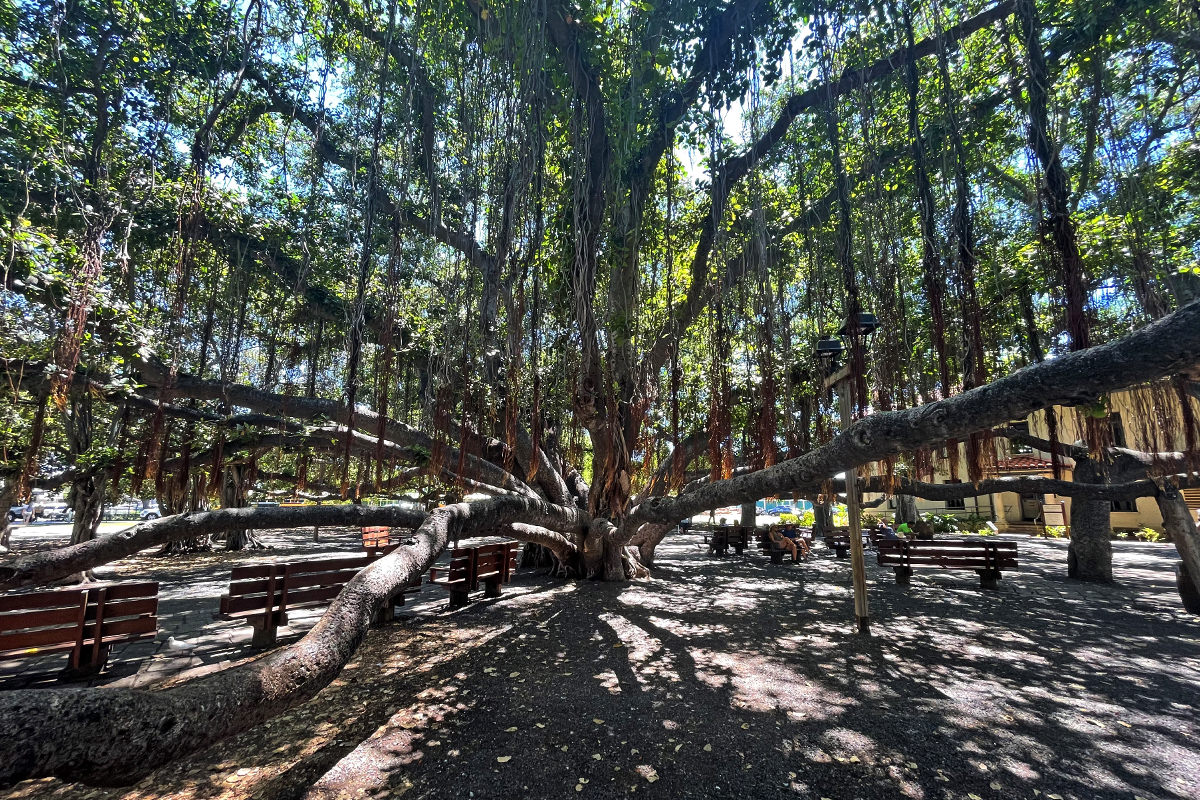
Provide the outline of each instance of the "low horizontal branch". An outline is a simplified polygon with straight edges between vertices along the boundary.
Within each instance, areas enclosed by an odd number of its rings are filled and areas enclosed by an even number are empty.
[[[1193,303],[1116,341],[1069,354],[1023,368],[1013,374],[955,396],[901,411],[881,412],[851,425],[825,446],[751,474],[720,481],[678,497],[649,499],[633,509],[627,520],[635,525],[647,521],[665,522],[681,519],[711,508],[742,503],[811,486],[847,470],[903,452],[911,452],[952,438],[960,439],[973,432],[988,429],[1054,405],[1068,406],[1090,402],[1102,394],[1195,368],[1200,362],[1200,300]]]
[[[398,506],[327,505],[323,506],[234,508],[169,516],[139,524],[124,531],[73,545],[23,555],[0,564],[0,590],[42,585],[134,554],[142,550],[176,541],[234,530],[253,529],[293,529],[317,526],[348,526],[385,525],[401,527],[418,527],[426,514]]]
[[[445,506],[428,514],[412,541],[370,565],[350,580],[313,629],[297,642],[257,659],[165,689],[61,688],[0,692],[0,788],[35,777],[50,776],[97,785],[129,785],[162,765],[258,725],[310,699],[337,676],[365,638],[373,613],[406,583],[427,570],[449,541],[518,522],[550,528],[580,528],[588,521],[578,510],[510,496]],[[377,515],[364,508],[358,521],[382,524],[408,517]],[[325,510],[321,509],[271,509],[273,513]]]

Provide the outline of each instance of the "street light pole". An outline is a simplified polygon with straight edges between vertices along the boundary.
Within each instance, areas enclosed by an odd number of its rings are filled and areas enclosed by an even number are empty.
[[[850,531],[850,551],[853,583],[855,614],[859,633],[869,635],[870,631],[869,609],[865,573],[865,556],[863,548],[861,529],[861,509],[858,491],[858,466],[845,471],[848,520]],[[828,375],[824,383],[824,389],[834,388],[838,394],[842,431],[846,430],[852,422],[853,415],[851,382],[854,378],[850,363]],[[859,348],[865,347],[867,337],[879,327],[878,321],[873,314],[861,313],[854,318],[848,319],[839,332],[844,339],[857,338]],[[817,356],[832,368],[837,357],[844,348],[836,339],[821,339],[817,345]]]
[[[846,502],[849,520],[850,536],[850,555],[852,568],[855,614],[859,633],[869,635],[869,612],[865,571],[865,557],[861,533],[861,511],[857,480],[858,476],[858,467],[845,471],[846,481]],[[844,383],[839,389],[839,404],[843,432],[852,422],[851,393],[848,386]]]

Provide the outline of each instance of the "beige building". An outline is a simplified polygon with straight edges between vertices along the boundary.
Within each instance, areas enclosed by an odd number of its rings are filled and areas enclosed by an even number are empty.
[[[1170,389],[1138,387],[1108,396],[1113,444],[1144,451],[1185,450],[1186,438],[1176,395]],[[935,501],[916,499],[921,514],[953,514],[960,517],[977,516],[992,521],[1000,531],[1033,532],[1042,521],[1044,511],[1049,506],[1048,524],[1059,524],[1062,516],[1069,520],[1071,499],[1053,494],[1024,494],[1013,492],[1000,492],[957,501]],[[1049,453],[996,438],[996,464],[989,477],[1037,476],[1051,478],[1053,474]],[[1137,530],[1146,526],[1162,532],[1162,518],[1154,498],[1144,497],[1135,501],[1113,501],[1111,523],[1114,530]],[[1056,406],[1060,442],[1081,444],[1084,426],[1078,410]],[[1034,437],[1049,439],[1045,412],[1036,412],[1026,419],[1012,422],[1012,426],[1026,429]],[[943,483],[950,481],[948,454],[944,449],[936,461],[934,482]],[[1184,495],[1192,509],[1200,509],[1200,489],[1184,490]],[[959,476],[965,480],[967,473],[962,443],[954,455],[959,461]],[[1063,459],[1062,479],[1072,480],[1073,460]],[[1189,401],[1195,419],[1200,419],[1200,405],[1193,397]],[[890,497],[884,507],[894,511],[897,501]],[[1172,421],[1158,426],[1148,424],[1155,418]],[[1063,514],[1056,513],[1060,503]]]

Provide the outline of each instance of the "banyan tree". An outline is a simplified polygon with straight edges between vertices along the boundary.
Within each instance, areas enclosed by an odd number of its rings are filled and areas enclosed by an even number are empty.
[[[1198,9],[1172,0],[1091,0],[594,2],[336,0],[28,3],[0,5],[0,217],[3,239],[1,494],[12,505],[37,488],[66,489],[75,513],[71,546],[0,561],[0,587],[43,585],[146,548],[254,547],[253,529],[372,523],[415,526],[417,541],[363,570],[305,638],[264,658],[164,691],[57,689],[0,695],[0,783],[49,774],[104,783],[125,781],[304,701],[335,677],[362,639],[374,608],[460,536],[497,532],[530,543],[563,579],[635,580],[653,568],[655,548],[682,517],[763,497],[864,490],[941,499],[993,492],[1001,485],[1076,497],[1072,574],[1110,581],[1106,503],[1155,497],[1191,580],[1200,579],[1200,541],[1179,492],[1197,482],[1200,351]],[[1037,411],[1046,415],[1045,452],[1077,460],[1076,479],[995,477],[995,437],[1031,437],[1006,426]],[[854,423],[841,430],[813,346],[865,311],[880,320],[880,333],[847,349]],[[99,540],[94,532],[105,497],[154,496],[172,516]],[[1106,422],[1110,392],[1144,389],[1149,423],[1119,448]],[[243,507],[270,492],[356,502],[283,509]],[[427,514],[357,502],[390,495],[444,503]],[[1075,416],[1078,440],[1060,438],[1061,414]]]

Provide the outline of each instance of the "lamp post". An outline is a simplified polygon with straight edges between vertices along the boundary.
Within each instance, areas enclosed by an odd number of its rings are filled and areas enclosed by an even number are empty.
[[[865,573],[865,561],[861,531],[861,511],[857,485],[858,467],[846,471],[846,492],[850,534],[850,549],[854,594],[855,612],[859,633],[869,634],[869,612]],[[824,388],[835,388],[838,394],[841,420],[843,432],[852,423],[851,393],[845,384],[853,378],[850,364],[837,369],[837,358],[846,349],[840,340],[832,338],[823,338],[817,342],[816,355],[825,366]],[[853,346],[865,350],[867,340],[880,326],[875,314],[861,312],[847,320],[838,331],[839,335]]]

